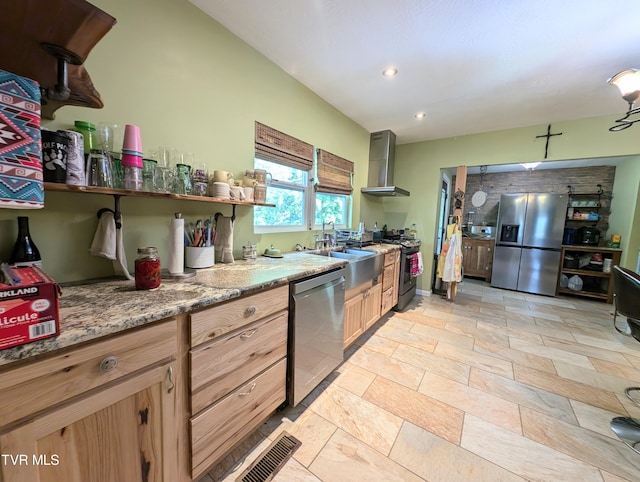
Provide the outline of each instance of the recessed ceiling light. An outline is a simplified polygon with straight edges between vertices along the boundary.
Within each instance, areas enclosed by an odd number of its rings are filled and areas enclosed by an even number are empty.
[[[398,72],[398,69],[394,67],[388,67],[383,71],[383,75],[386,77],[391,78],[396,76]]]
[[[422,112],[417,112],[414,117],[417,119],[422,119],[426,117],[426,113]]]

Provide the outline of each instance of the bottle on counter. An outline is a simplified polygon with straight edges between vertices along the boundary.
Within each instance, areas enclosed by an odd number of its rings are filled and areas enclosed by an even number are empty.
[[[18,228],[19,226],[18,236],[14,246],[10,260],[11,264],[18,266],[42,265],[41,257],[38,249],[30,235],[29,228],[28,217],[24,216],[21,216],[17,218],[18,220]]]
[[[417,237],[417,228],[415,223],[413,223],[410,228],[409,231],[409,238],[412,239],[416,239]]]
[[[135,286],[136,290],[148,290],[158,288],[161,283],[161,264],[157,249],[156,247],[142,247],[137,250],[137,257],[135,261]]]

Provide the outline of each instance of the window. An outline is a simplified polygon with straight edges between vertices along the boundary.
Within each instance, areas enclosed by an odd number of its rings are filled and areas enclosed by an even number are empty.
[[[254,211],[254,233],[303,231],[309,229],[320,229],[324,222],[332,222],[337,227],[346,228],[350,222],[349,217],[351,206],[351,178],[353,171],[353,163],[318,148],[315,175],[315,179],[311,178],[315,154],[313,146],[267,126],[256,122],[256,139],[254,168],[263,169],[270,173],[270,180],[267,191],[266,203],[276,207],[267,207],[255,206]]]
[[[264,169],[272,175],[267,191],[266,204],[275,204],[276,208],[256,206],[254,210],[254,229],[256,233],[280,231],[301,231],[307,229],[306,208],[309,197],[309,172],[303,170],[256,158],[253,165],[257,169]]]
[[[315,197],[314,222],[315,226],[321,226],[323,222],[332,222],[339,227],[345,227],[349,224],[350,196],[316,192]]]

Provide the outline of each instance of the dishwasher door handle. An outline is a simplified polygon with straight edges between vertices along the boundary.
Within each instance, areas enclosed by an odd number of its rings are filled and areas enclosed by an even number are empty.
[[[317,276],[307,280],[291,283],[291,294],[297,294],[311,290],[315,288],[320,287],[329,282],[335,282],[345,278],[346,269],[342,268],[332,272]]]

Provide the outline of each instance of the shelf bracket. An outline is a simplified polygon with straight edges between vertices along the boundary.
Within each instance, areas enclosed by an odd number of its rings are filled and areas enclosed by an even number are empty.
[[[98,218],[100,218],[104,212],[112,212],[114,217],[115,225],[116,229],[121,229],[122,227],[121,217],[120,202],[121,195],[114,194],[114,209],[105,208],[101,208],[97,213]]]
[[[236,204],[232,204],[232,214],[231,218],[232,222],[235,221],[236,217]],[[218,216],[223,216],[223,214],[219,212],[215,214],[214,219],[217,223]]]

